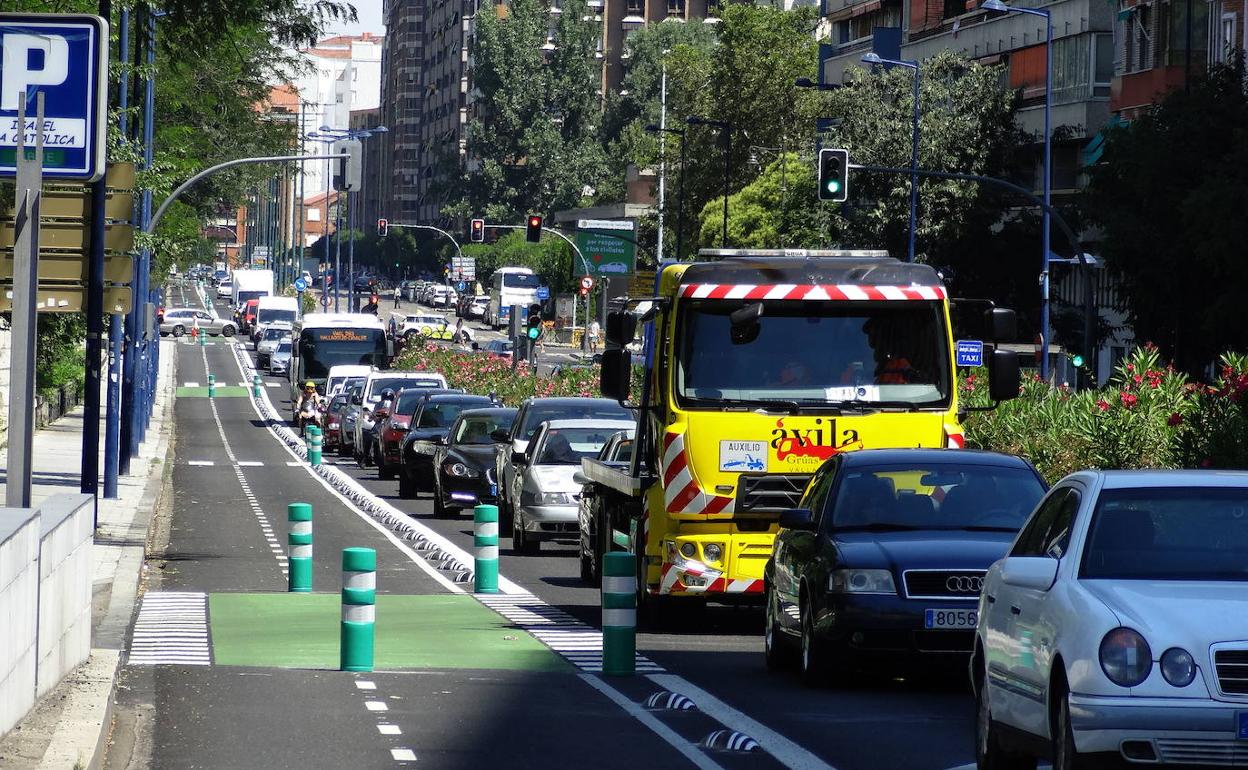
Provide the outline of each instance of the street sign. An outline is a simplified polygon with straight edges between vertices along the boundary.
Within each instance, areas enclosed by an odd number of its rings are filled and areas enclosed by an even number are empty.
[[[297,292],[302,292],[306,291],[307,287],[307,282],[301,277],[294,280],[294,286]]]
[[[588,272],[595,275],[622,275],[632,273],[635,268],[636,256],[636,246],[629,239],[635,238],[636,225],[634,220],[577,220],[576,244],[587,264],[580,264],[580,260],[574,260],[574,272]]]
[[[467,285],[465,281],[461,281],[457,283],[456,288],[457,291],[462,293],[462,292],[466,291]]]
[[[41,249],[37,267],[37,277],[40,282],[80,282],[84,284],[88,283],[89,263],[81,254],[49,251]],[[105,254],[105,282],[127,284],[131,282],[133,277],[133,260],[131,254]],[[14,273],[14,255],[12,249],[0,249],[0,281],[11,281]]]
[[[457,280],[470,281],[475,280],[476,276],[475,269],[475,258],[471,257],[460,257],[452,257],[450,265],[448,266]]]
[[[536,299],[543,301],[548,300],[550,295],[550,291],[548,286],[539,286],[536,291]]]
[[[43,175],[47,178],[64,178],[87,182],[98,180],[105,170],[108,23],[98,16],[79,14],[0,14],[0,114],[0,177],[16,177],[16,136],[24,132],[28,154],[34,143],[36,94],[44,93],[45,109]],[[24,99],[27,105],[25,126],[18,126],[18,105]]]
[[[579,283],[581,288],[586,291],[592,290],[595,284],[594,277],[587,275],[581,278]]]
[[[956,342],[956,365],[962,367],[974,367],[983,366],[984,356],[984,345],[982,341],[976,340],[960,340]]]
[[[654,296],[655,292],[656,271],[636,271],[630,279],[627,291],[627,296],[635,298]]]
[[[330,293],[323,293],[320,302],[323,307],[329,307],[331,303],[332,299]]]
[[[78,285],[70,285],[61,287],[40,285],[38,289],[35,304],[37,312],[80,312],[86,308],[86,287]],[[104,291],[104,311],[108,314],[128,314],[131,309],[131,289],[127,286],[105,286]],[[0,312],[12,311],[13,289],[11,285],[0,286]]]

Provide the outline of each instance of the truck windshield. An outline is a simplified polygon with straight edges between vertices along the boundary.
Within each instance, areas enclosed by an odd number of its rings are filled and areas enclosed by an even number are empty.
[[[503,276],[503,286],[507,288],[537,288],[540,284],[540,280],[537,276],[532,274],[512,273],[505,273]]]
[[[363,365],[381,367],[386,363],[386,342],[384,332],[379,329],[313,328],[300,332],[298,353],[301,371],[299,379],[325,379],[331,366],[338,365]]]
[[[685,303],[679,313],[676,393],[682,407],[739,402],[750,405],[773,401],[792,407],[855,404],[892,408],[930,408],[947,406],[950,398],[949,342],[941,303],[921,301],[851,302],[791,301],[766,302],[757,324],[733,330],[729,315],[749,303],[739,300],[695,300]]]
[[[263,308],[258,310],[258,322],[265,324],[284,321],[294,324],[296,318],[296,311],[287,309],[281,309]]]

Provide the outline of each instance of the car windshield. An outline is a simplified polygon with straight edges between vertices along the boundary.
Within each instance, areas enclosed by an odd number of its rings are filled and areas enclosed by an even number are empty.
[[[450,428],[458,415],[464,410],[489,405],[489,399],[483,398],[479,400],[452,402],[439,402],[426,404],[420,415],[418,427],[425,428]]]
[[[601,403],[587,399],[587,405],[556,405],[531,407],[526,413],[523,438],[527,440],[531,439],[542,422],[559,419],[631,420],[635,417],[629,410],[612,403]]]
[[[296,311],[285,309],[265,309],[261,311],[265,323],[279,322],[282,321],[293,323],[296,319]]]
[[[1104,578],[1147,580],[1223,580],[1248,581],[1248,488],[1145,488],[1104,490],[1098,498],[1083,555],[1081,578]]]
[[[413,415],[422,398],[426,395],[426,391],[422,389],[409,389],[400,392],[398,398],[398,403],[393,411],[397,414],[408,415]]]
[[[452,438],[453,444],[484,445],[494,443],[490,434],[496,430],[509,430],[514,420],[515,412],[502,412],[487,415],[475,416],[466,416],[459,422],[458,427]]]
[[[284,328],[268,328],[264,330],[263,339],[267,341],[278,340],[291,335],[291,330]]]
[[[292,349],[292,342],[289,340],[282,340],[279,344],[275,352],[282,353],[290,353]]]
[[[831,525],[836,529],[920,529],[963,530],[972,529],[1018,531],[1045,492],[1042,482],[1034,472],[1025,468],[985,465],[942,463],[886,466],[848,470],[841,479],[831,512]]]
[[[772,401],[823,404],[831,402],[883,403],[890,407],[947,407],[950,396],[950,368],[942,303],[916,300],[868,302],[781,301],[763,303],[762,314],[754,323],[734,328],[729,315],[749,304],[742,300],[695,300],[684,304],[679,315],[679,354],[675,375],[677,393],[682,405],[696,408],[702,400],[717,407],[724,401]]]
[[[432,388],[441,387],[441,383],[435,380],[428,380],[398,377],[380,377],[373,380],[371,388],[371,400],[375,403],[380,401],[381,393],[388,389],[398,391],[406,388],[410,389],[419,388]]]
[[[535,464],[579,464],[583,457],[596,457],[611,436],[613,431],[587,427],[585,428],[553,428],[548,430],[539,453],[535,460]]]

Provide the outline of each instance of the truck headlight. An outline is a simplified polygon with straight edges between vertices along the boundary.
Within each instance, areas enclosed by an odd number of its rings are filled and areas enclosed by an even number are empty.
[[[833,571],[829,577],[828,590],[833,593],[896,595],[896,589],[891,572],[886,569],[843,569]]]
[[[679,548],[681,555],[688,559],[696,558],[697,553],[697,549],[695,544],[691,542],[683,542]]]
[[[1100,644],[1099,656],[1102,669],[1111,682],[1123,687],[1134,687],[1144,682],[1151,670],[1152,664],[1151,651],[1149,645],[1139,632],[1125,627],[1118,627],[1107,633]]]
[[[717,543],[708,543],[703,545],[703,552],[706,560],[712,562],[721,562],[723,555],[723,550],[721,545]]]

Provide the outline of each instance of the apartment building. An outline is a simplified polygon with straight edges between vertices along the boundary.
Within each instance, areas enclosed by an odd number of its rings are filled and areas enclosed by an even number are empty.
[[[383,0],[383,20],[387,29],[382,55],[381,118],[389,131],[381,137],[380,193],[381,215],[395,222],[414,222],[417,216],[419,197],[421,130],[425,92],[421,76],[425,53],[424,40],[428,0]]]

